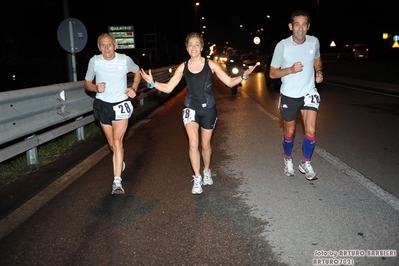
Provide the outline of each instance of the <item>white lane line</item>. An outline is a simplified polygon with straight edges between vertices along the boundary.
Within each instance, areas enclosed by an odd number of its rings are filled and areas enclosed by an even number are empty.
[[[399,199],[392,194],[386,191],[382,188],[358,172],[354,169],[350,167],[328,152],[321,148],[316,147],[315,152],[323,158],[331,163],[347,175],[353,178],[362,185],[374,194],[386,202],[392,207],[399,212]]]

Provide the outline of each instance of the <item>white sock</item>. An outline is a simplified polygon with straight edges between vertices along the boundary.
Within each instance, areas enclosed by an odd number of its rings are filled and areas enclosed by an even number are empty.
[[[118,176],[115,176],[114,179],[114,181],[119,181],[117,180],[122,181],[122,178]]]

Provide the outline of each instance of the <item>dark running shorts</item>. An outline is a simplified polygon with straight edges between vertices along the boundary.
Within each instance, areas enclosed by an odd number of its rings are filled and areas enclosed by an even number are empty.
[[[282,94],[280,94],[279,105],[280,114],[283,121],[291,121],[295,120],[297,116],[301,114],[301,110],[313,110],[317,112],[319,104],[319,100],[317,99],[315,103],[313,103],[305,104],[305,99],[307,99],[310,97],[304,98],[306,97],[294,98],[288,97]]]
[[[209,108],[204,108],[195,110],[190,108],[184,108],[182,112],[182,116],[184,125],[186,126],[186,124],[193,121],[199,124],[201,128],[210,129],[214,129],[216,125],[217,119],[218,119],[217,114],[216,106],[214,105],[213,107]]]
[[[93,103],[93,111],[94,117],[100,121],[104,124],[112,125],[112,121],[117,120],[125,119],[129,119],[133,112],[133,107],[131,103],[128,99],[117,103],[111,103],[105,102],[96,98]]]

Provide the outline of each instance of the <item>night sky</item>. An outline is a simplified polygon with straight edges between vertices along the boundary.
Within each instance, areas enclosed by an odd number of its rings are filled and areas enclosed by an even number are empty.
[[[202,0],[197,10],[197,20],[204,16],[207,27],[205,39],[210,42],[228,41],[229,37],[235,36],[233,32],[240,31],[238,24],[243,25],[244,34],[262,28],[268,33],[270,25],[275,42],[289,35],[288,22],[290,14],[293,10],[302,8],[308,10],[313,18],[309,34],[318,36],[323,43],[329,43],[333,39],[339,42],[365,42],[371,45],[381,39],[382,33],[386,31],[399,31],[398,15],[392,1],[382,0],[372,3],[366,1],[314,0],[300,1],[296,0],[274,1],[259,1],[257,5],[255,1],[242,2],[236,5],[232,2],[213,0]],[[159,30],[173,33],[169,41],[183,37],[192,30],[195,22],[195,1],[185,0],[168,1],[160,4],[153,2],[143,3],[144,7],[122,8],[121,4],[109,6],[110,1],[100,1],[88,11],[81,7],[80,1],[70,0],[71,16],[75,16],[97,31],[105,28],[108,23],[133,23],[138,31],[148,31],[155,27]],[[266,15],[271,15],[273,21],[268,20]]]
[[[243,25],[244,34],[263,28],[268,34],[271,26],[272,38],[276,41],[289,35],[288,22],[289,16],[292,11],[300,8],[307,9],[312,16],[311,27],[309,34],[316,35],[324,43],[329,43],[333,39],[339,42],[361,42],[374,43],[386,31],[396,31],[399,35],[399,27],[398,16],[392,1],[381,0],[376,3],[369,3],[365,1],[314,0],[300,1],[263,1],[259,4],[255,4],[255,0],[233,4],[232,2],[212,0],[202,0],[197,10],[197,18],[205,17],[204,23],[207,27],[204,37],[207,42],[229,41],[229,37],[234,36],[231,32],[239,31],[238,25]],[[167,32],[169,42],[184,42],[185,35],[194,29],[195,17],[195,1],[187,0],[164,1],[160,3],[153,1],[145,1],[135,4],[131,1],[97,1],[93,4],[89,4],[76,0],[69,0],[69,16],[81,20],[87,29],[89,36],[88,47],[95,47],[96,37],[102,32],[107,31],[107,25],[129,24],[135,26],[136,35],[158,31]],[[35,2],[49,3],[41,7],[31,3],[35,10],[28,6],[19,6],[20,2],[14,1],[9,3],[16,6],[14,22],[18,24],[12,26],[28,32],[29,43],[48,42],[52,45],[58,45],[56,33],[58,26],[65,18],[61,1],[39,0]],[[272,15],[271,23],[266,15]]]
[[[102,33],[107,31],[109,25],[134,25],[135,31],[137,54],[143,51],[143,34],[159,33],[158,45],[165,46],[170,53],[179,52],[185,55],[184,38],[189,32],[200,29],[199,25],[195,26],[197,13],[197,24],[206,25],[204,39],[206,43],[222,45],[227,42],[232,45],[239,40],[251,50],[254,34],[258,29],[263,29],[260,35],[262,47],[266,47],[265,51],[269,50],[271,44],[291,35],[288,28],[289,16],[296,9],[307,9],[311,15],[311,27],[308,34],[317,36],[321,41],[322,51],[326,51],[333,39],[339,45],[347,43],[367,43],[371,47],[378,47],[384,32],[399,34],[399,25],[397,12],[394,6],[394,1],[382,0],[372,3],[348,0],[311,0],[259,1],[257,5],[254,1],[245,1],[237,3],[214,0],[202,0],[195,13],[195,1],[189,0],[161,1],[143,1],[145,2],[97,0],[94,4],[76,0],[38,0],[25,3],[14,1],[8,2],[7,13],[1,17],[3,31],[2,54],[1,58],[2,66],[15,67],[15,62],[20,63],[23,58],[30,57],[40,58],[51,57],[65,57],[65,52],[58,42],[57,30],[62,21],[67,17],[75,18],[81,21],[87,30],[88,34],[87,44],[81,53],[90,55],[99,52],[96,46],[97,37]],[[67,3],[68,8],[64,9],[63,3]],[[202,22],[201,17],[206,17]],[[271,20],[266,17],[271,16]]]

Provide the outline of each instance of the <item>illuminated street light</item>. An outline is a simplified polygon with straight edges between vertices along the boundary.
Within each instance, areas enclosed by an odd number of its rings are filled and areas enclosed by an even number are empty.
[[[197,2],[195,4],[195,30],[197,30],[198,26],[198,22],[197,9],[200,4],[201,3]]]
[[[200,23],[200,27],[198,28],[202,29],[205,29],[206,27],[204,24],[205,17],[201,17]]]
[[[272,37],[272,17],[269,15],[267,15],[267,17],[270,21],[270,26],[269,24],[270,30],[269,29],[270,36],[270,40]]]
[[[383,33],[383,39],[388,39],[388,33]]]

